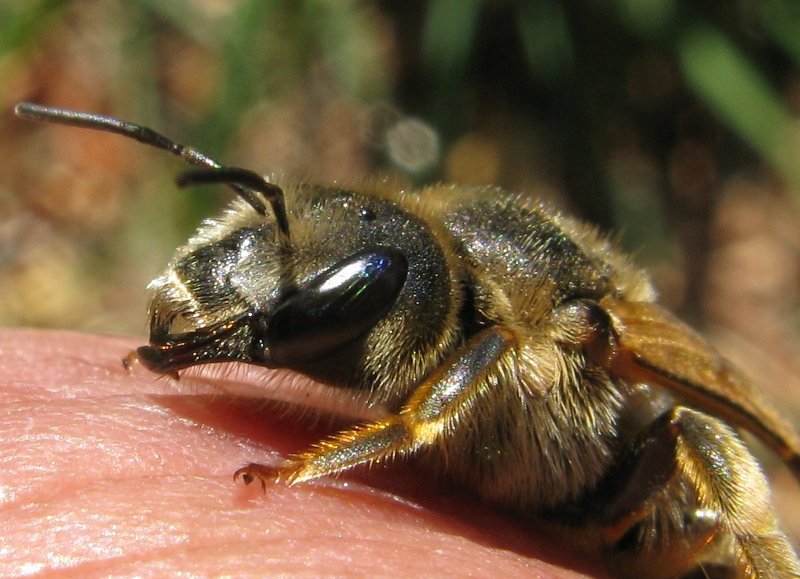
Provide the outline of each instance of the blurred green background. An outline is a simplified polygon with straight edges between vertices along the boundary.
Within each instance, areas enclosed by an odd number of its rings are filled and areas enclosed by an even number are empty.
[[[800,237],[797,194],[800,187],[800,4],[795,0],[471,0],[387,1],[315,0],[1,0],[0,9],[0,325],[49,327],[145,335],[145,287],[203,218],[214,214],[229,198],[224,189],[177,191],[172,180],[183,168],[178,160],[115,136],[22,121],[12,115],[13,104],[21,100],[112,115],[145,124],[231,164],[325,182],[357,183],[386,176],[417,185],[438,181],[498,185],[541,198],[614,232],[651,272],[666,305],[708,333],[718,347],[753,376],[797,418],[800,371],[797,315]],[[791,484],[781,500],[789,512],[800,513],[800,493]],[[800,521],[788,521],[800,537]]]

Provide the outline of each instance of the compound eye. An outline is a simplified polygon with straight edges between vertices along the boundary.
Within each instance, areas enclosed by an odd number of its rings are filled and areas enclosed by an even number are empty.
[[[294,365],[315,360],[332,353],[366,333],[391,309],[405,282],[408,271],[408,260],[397,248],[377,247],[360,251],[337,263],[289,296],[277,309],[267,323],[265,362],[278,365]]]

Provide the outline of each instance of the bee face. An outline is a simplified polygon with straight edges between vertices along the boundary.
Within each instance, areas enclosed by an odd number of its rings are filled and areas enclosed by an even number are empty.
[[[292,242],[284,243],[275,220],[255,214],[250,207],[240,203],[218,220],[208,221],[177,255],[164,274],[151,284],[151,343],[138,351],[141,360],[155,371],[170,373],[199,363],[232,360],[267,366],[294,368],[334,385],[369,393],[369,402],[383,402],[401,397],[458,338],[452,322],[460,303],[453,255],[441,245],[425,219],[394,200],[378,195],[366,195],[351,191],[303,186],[285,189]]]
[[[421,466],[450,476],[487,502],[519,513],[605,558],[619,577],[727,576],[748,578],[800,576],[800,561],[776,522],[765,477],[733,427],[746,428],[780,456],[800,479],[800,436],[753,385],[694,332],[657,305],[646,277],[590,228],[506,192],[439,186],[411,195],[380,186],[365,192],[304,185],[280,187],[249,171],[225,166],[146,129],[107,118],[23,104],[16,109],[21,116],[118,132],[165,149],[204,169],[187,174],[182,182],[219,182],[233,187],[242,199],[219,219],[206,222],[151,286],[150,343],[138,349],[138,358],[152,371],[173,374],[192,365],[228,361],[294,369],[348,394],[358,403],[386,408],[380,418],[345,429],[274,468],[251,463],[235,473],[246,482],[274,480],[296,484],[396,457],[418,457]]]

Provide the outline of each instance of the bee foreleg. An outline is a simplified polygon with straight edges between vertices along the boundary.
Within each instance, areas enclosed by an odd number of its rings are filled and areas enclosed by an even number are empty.
[[[497,327],[485,329],[475,336],[434,373],[415,389],[399,413],[390,415],[380,421],[360,425],[318,442],[308,450],[294,456],[281,467],[274,469],[251,465],[236,472],[247,482],[257,479],[276,478],[291,484],[341,472],[362,464],[374,464],[399,456],[405,456],[432,445],[446,435],[453,421],[468,410],[477,397],[477,391],[482,385],[481,376],[492,369],[499,358],[517,343],[512,331]]]

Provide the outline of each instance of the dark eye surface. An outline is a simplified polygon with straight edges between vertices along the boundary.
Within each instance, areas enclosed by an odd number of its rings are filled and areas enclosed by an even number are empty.
[[[376,213],[371,209],[366,207],[362,207],[359,211],[359,217],[361,221],[370,222],[376,220]]]
[[[318,359],[351,342],[372,328],[391,308],[404,284],[408,273],[408,261],[399,249],[388,247],[376,247],[362,250],[339,262],[291,294],[273,314],[266,329],[267,361],[278,364],[295,364]]]

